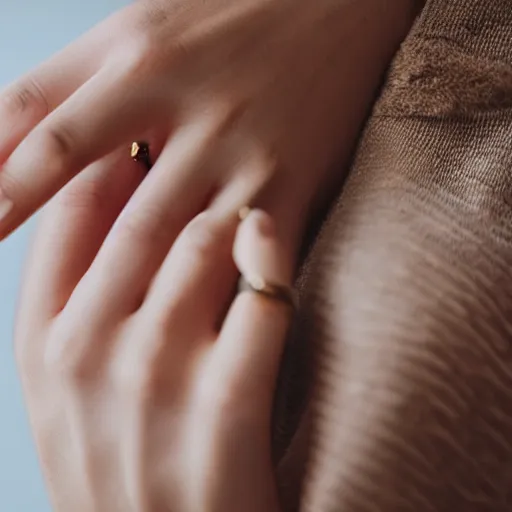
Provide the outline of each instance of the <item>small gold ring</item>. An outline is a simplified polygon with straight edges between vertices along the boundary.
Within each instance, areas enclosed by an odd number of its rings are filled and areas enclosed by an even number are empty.
[[[294,310],[298,310],[298,297],[296,292],[293,288],[289,286],[272,283],[265,280],[259,276],[253,276],[249,277],[242,275],[239,280],[239,292],[250,291],[264,296],[270,299],[284,303],[289,306]]]
[[[131,150],[131,156],[134,161],[143,163],[147,171],[151,169],[153,164],[152,163],[150,155],[149,144],[145,142],[141,141],[137,141],[132,143]]]

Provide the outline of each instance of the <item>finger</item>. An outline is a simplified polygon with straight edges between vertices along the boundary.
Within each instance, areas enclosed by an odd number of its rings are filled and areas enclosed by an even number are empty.
[[[219,339],[217,357],[219,372],[225,379],[225,385],[234,391],[241,401],[251,399],[254,407],[270,415],[271,408],[280,362],[291,317],[291,309],[288,304],[253,292],[242,292],[236,297],[226,319]],[[261,211],[254,210],[242,223],[236,237],[234,255],[237,266],[244,275],[259,275],[270,282],[286,285],[291,283],[293,268],[292,258],[285,251],[277,235],[275,225],[269,216]]]
[[[17,227],[49,199],[72,178],[90,164],[146,131],[150,122],[158,125],[162,117],[162,109],[158,112],[154,98],[142,87],[138,78],[128,73],[116,74],[104,70],[92,78],[32,131],[16,149],[0,172],[0,239]]]
[[[39,318],[45,321],[53,317],[63,309],[76,286],[90,266],[116,218],[145,175],[143,167],[134,163],[129,157],[127,148],[123,148],[92,165],[68,184],[50,203],[44,212],[34,240],[29,261],[26,266],[24,284],[21,297],[21,314],[33,319]]]
[[[213,211],[207,210],[195,218],[182,232],[166,258],[153,283],[141,311],[152,322],[162,326],[169,326],[173,333],[173,338],[188,340],[208,336],[210,340],[214,334],[221,314],[225,312],[227,302],[233,295],[238,274],[231,255],[237,220],[235,216],[216,215]]]
[[[24,76],[8,86],[0,92],[0,164],[4,162],[11,153],[33,128],[97,72],[103,64],[104,49],[111,32],[111,21],[108,20],[86,34]]]
[[[143,326],[144,335],[131,337],[117,346],[112,371],[117,378],[139,381],[145,376],[131,369],[131,375],[126,374],[126,368],[151,368],[153,375],[151,382],[153,391],[163,390],[163,399],[169,399],[169,389],[173,389],[190,360],[187,355],[201,344],[210,344],[216,337],[217,320],[220,314],[225,312],[226,302],[232,297],[237,278],[237,272],[231,254],[238,218],[218,215],[208,209],[194,218],[180,234],[155,278],[142,307],[132,318],[134,325]],[[143,381],[144,386],[150,383]]]
[[[272,169],[273,160],[262,156],[259,152],[247,151],[243,161],[226,161],[214,153],[214,157],[220,170],[220,181],[216,181],[215,190],[220,189],[209,206],[204,221],[202,215],[187,226],[178,240],[179,247],[171,250],[158,274],[146,299],[147,306],[159,319],[159,323],[171,323],[175,331],[177,318],[186,318],[201,310],[201,316],[195,316],[196,323],[209,330],[210,334],[217,335],[220,324],[224,318],[236,288],[236,274],[231,255],[231,249],[240,208],[245,204],[249,204],[265,184]],[[219,135],[234,120],[234,116],[228,116],[225,122],[216,130],[211,132],[217,135],[211,139],[213,153],[218,147]],[[200,276],[197,282],[189,273]],[[225,170],[230,167],[235,170],[230,173]],[[178,279],[183,285],[174,284]],[[229,258],[225,259],[227,249]]]
[[[213,191],[214,179],[206,161],[218,132],[216,124],[206,126],[201,123],[194,123],[180,128],[165,147],[151,171],[125,208],[89,270],[75,290],[66,308],[69,315],[82,315],[83,307],[87,308],[88,315],[101,325],[117,321],[126,315],[130,315],[139,308],[153,278],[180,232],[205,206]]]

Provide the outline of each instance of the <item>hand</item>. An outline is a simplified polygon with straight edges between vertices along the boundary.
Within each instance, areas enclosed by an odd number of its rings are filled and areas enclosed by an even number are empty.
[[[199,215],[181,234],[152,283],[138,310],[120,312],[119,303],[125,303],[127,294],[138,300],[136,287],[120,291],[114,286],[107,295],[87,274],[60,314],[50,317],[41,316],[41,301],[54,301],[51,291],[41,292],[41,285],[48,282],[45,265],[33,258],[21,302],[16,338],[19,362],[34,435],[56,511],[96,512],[157,511],[278,511],[278,506],[270,450],[270,422],[275,383],[291,310],[285,303],[250,292],[242,292],[230,303],[238,274],[230,256],[235,222],[218,218],[210,211]],[[262,212],[253,211],[238,229],[234,253],[235,261],[245,275],[256,273],[273,282],[289,285],[292,277],[292,262],[286,261],[271,218]],[[38,242],[33,250],[45,260],[52,243],[43,247]],[[53,233],[46,231],[38,240],[47,240]]]
[[[96,161],[102,170],[93,181],[72,186],[73,198],[102,195],[104,179],[116,150],[127,150],[132,140],[148,139],[157,165],[130,202],[135,213],[128,222],[131,228],[166,241],[163,247],[147,249],[164,255],[175,235],[210,201],[221,211],[236,210],[244,204],[259,203],[273,214],[283,235],[295,243],[316,198],[331,190],[341,177],[333,164],[349,155],[389,59],[410,24],[415,9],[413,0],[396,0],[392,10],[384,0],[324,0],[312,1],[238,0],[141,0],[116,14],[38,68],[7,88],[0,97],[0,238],[7,235],[81,171]]]

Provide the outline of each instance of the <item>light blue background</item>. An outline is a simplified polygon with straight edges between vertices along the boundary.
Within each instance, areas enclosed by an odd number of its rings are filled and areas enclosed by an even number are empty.
[[[32,227],[31,222],[6,241],[0,244],[0,512],[50,512],[26,418],[14,362],[12,347],[13,318],[22,265]],[[14,80],[20,75],[50,56],[96,23],[110,12],[123,6],[128,0],[0,0],[0,87]]]

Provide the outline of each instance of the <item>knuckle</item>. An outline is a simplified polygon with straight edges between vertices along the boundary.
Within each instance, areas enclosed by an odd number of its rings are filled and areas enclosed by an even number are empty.
[[[46,116],[50,111],[50,106],[45,93],[40,85],[34,77],[27,77],[7,90],[3,97],[3,101],[9,111],[15,114],[31,110],[36,113],[41,117]]]
[[[135,25],[129,39],[123,39],[121,44],[109,52],[109,58],[122,77],[130,79],[132,83],[139,83],[149,76],[157,76],[167,74],[171,68],[176,72],[177,66],[188,61],[191,47],[193,43],[183,36],[177,35],[169,38],[168,19],[168,9],[143,9],[142,14],[138,16],[139,20]]]
[[[132,41],[119,50],[114,56],[116,63],[116,67],[120,70],[122,75],[138,81],[143,80],[149,76],[153,76],[168,68],[171,63],[173,54],[167,50],[168,44],[165,43],[160,36],[146,32],[136,34]]]
[[[144,354],[138,354],[130,353],[128,358],[122,357],[113,362],[112,376],[114,384],[119,393],[130,401],[136,403],[141,403],[149,400],[153,397],[155,390],[155,383],[157,379],[156,370],[156,364],[155,360],[145,357]]]
[[[73,177],[78,159],[77,150],[79,146],[75,143],[77,139],[73,130],[62,123],[57,126],[45,127],[36,129],[24,143],[23,151],[16,151],[6,163],[0,175],[0,186],[5,194],[15,202],[24,202],[29,200],[34,191],[29,175],[42,168],[48,177],[60,179],[67,174]]]
[[[44,365],[49,374],[54,375],[67,385],[76,385],[90,378],[94,372],[89,362],[86,349],[89,345],[89,339],[81,333],[86,331],[79,328],[74,324],[74,329],[67,328],[62,323],[56,322],[49,336],[44,350],[43,357]]]
[[[45,174],[50,177],[61,177],[66,174],[74,175],[75,167],[80,157],[79,152],[80,148],[75,130],[66,123],[61,123],[48,126],[43,124],[40,128],[36,128],[26,141],[26,148],[21,152],[16,152],[6,166],[8,171],[11,167],[19,169],[28,167],[34,169],[44,168]]]
[[[50,156],[49,165],[56,166],[59,170],[67,164],[75,156],[76,150],[80,147],[77,143],[78,138],[74,129],[67,124],[62,122],[54,126],[49,126],[41,132],[41,143],[45,149],[44,153]]]
[[[155,63],[156,59],[154,45],[150,37],[140,37],[136,44],[132,44],[128,53],[128,57],[124,62],[124,74],[137,79],[145,77],[152,73],[156,65]]]
[[[77,384],[87,379],[91,375],[85,362],[85,358],[81,355],[75,353],[75,351],[70,349],[70,344],[74,341],[59,339],[50,341],[45,349],[44,358],[45,366],[49,374],[56,376],[63,382],[69,385]]]

